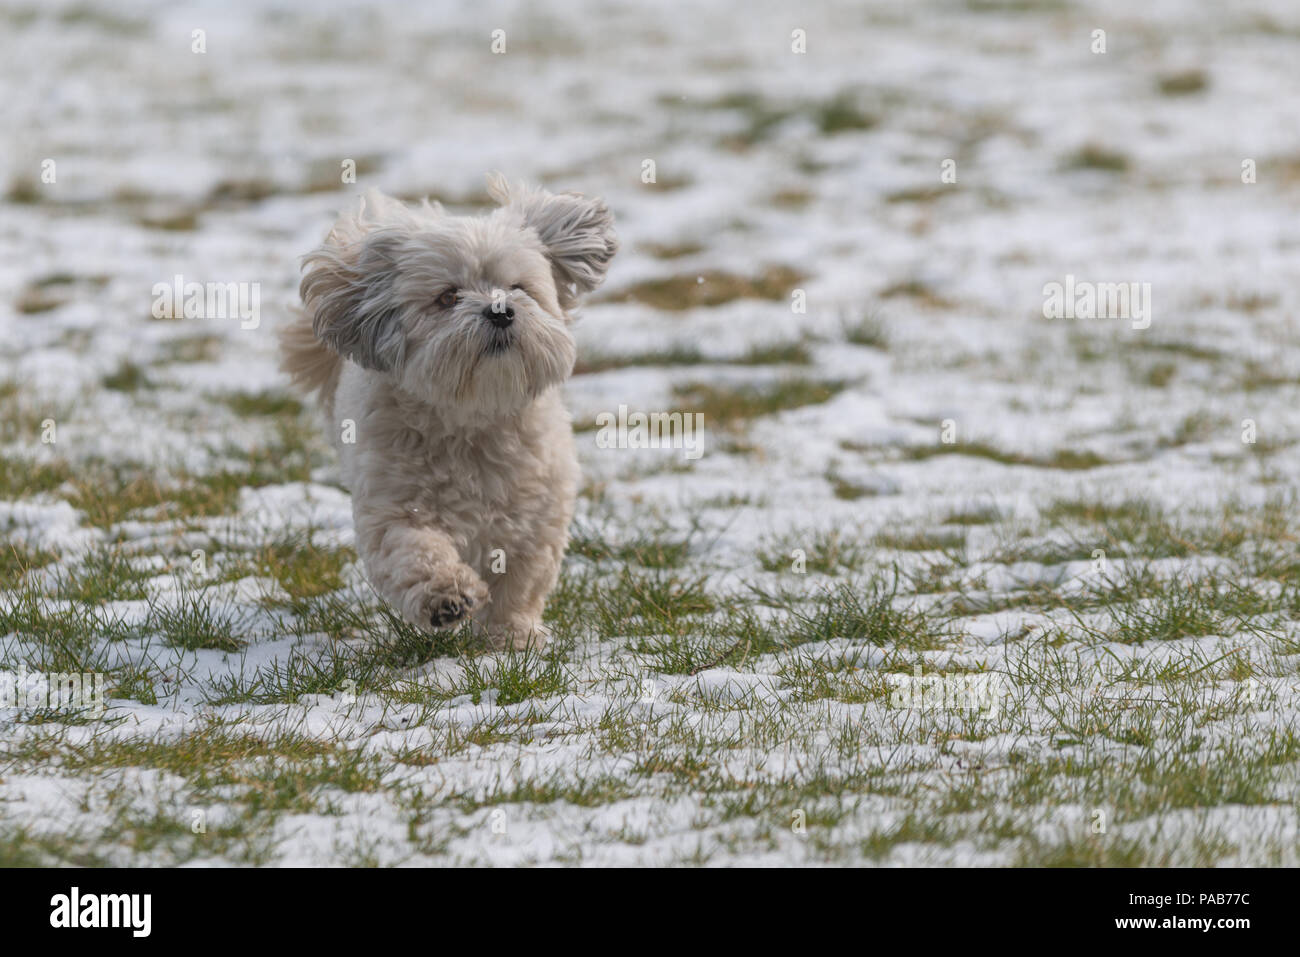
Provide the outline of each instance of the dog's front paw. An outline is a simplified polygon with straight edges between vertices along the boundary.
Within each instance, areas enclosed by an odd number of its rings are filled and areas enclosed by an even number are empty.
[[[489,602],[489,592],[487,587],[473,570],[463,564],[439,569],[433,579],[424,584],[416,612],[410,616],[421,626],[436,629],[449,628],[473,615]]]
[[[475,606],[475,600],[470,596],[466,595],[444,598],[439,606],[434,609],[430,617],[430,624],[436,629],[445,628],[458,622],[471,612]]]

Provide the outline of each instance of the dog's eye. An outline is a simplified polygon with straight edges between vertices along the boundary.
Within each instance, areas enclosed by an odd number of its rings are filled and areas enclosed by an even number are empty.
[[[445,290],[437,297],[436,301],[439,306],[443,308],[450,308],[455,305],[458,299],[458,290],[453,288]]]
[[[523,284],[512,284],[511,289],[515,291],[525,291]]]

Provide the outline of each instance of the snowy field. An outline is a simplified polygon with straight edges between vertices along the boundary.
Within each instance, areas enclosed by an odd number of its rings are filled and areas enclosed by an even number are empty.
[[[1300,467],[1300,132],[1296,122],[1300,8],[1286,0],[1207,3],[1047,0],[615,4],[439,3],[11,3],[0,9],[4,147],[0,152],[0,697],[0,864],[1293,864],[1300,858],[1300,561],[1295,481]],[[546,613],[556,638],[543,654],[491,654],[464,635],[421,636],[380,609],[354,556],[349,501],[323,433],[278,372],[274,334],[295,303],[300,258],[361,189],[438,199],[460,214],[485,208],[488,171],[607,197],[624,247],[576,326],[581,358],[568,390],[585,477],[565,573]],[[601,447],[595,417],[619,411],[703,413],[702,451]],[[174,277],[256,291],[247,316],[192,318],[155,301]],[[1047,318],[1050,284],[1138,283],[1131,314]],[[53,675],[102,674],[102,699],[38,700]]]

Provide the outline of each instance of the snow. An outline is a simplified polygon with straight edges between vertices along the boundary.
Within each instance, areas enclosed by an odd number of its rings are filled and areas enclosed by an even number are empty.
[[[31,409],[59,411],[58,453],[71,459],[211,469],[227,442],[247,448],[257,431],[221,408],[213,394],[283,389],[273,335],[295,301],[299,261],[353,194],[372,185],[407,198],[430,194],[462,213],[481,200],[484,171],[603,195],[615,212],[624,249],[575,330],[583,352],[618,356],[696,346],[711,365],[615,369],[573,379],[566,396],[579,425],[613,409],[673,410],[677,385],[773,382],[792,374],[850,383],[834,400],[756,421],[745,436],[759,454],[732,455],[706,423],[705,456],[683,471],[680,452],[599,448],[591,431],[577,436],[584,471],[618,526],[700,509],[707,531],[691,559],[717,588],[763,579],[755,552],[787,532],[934,528],[946,511],[988,505],[1022,520],[1058,498],[1151,499],[1182,515],[1291,496],[1300,432],[1296,384],[1229,389],[1217,371],[1250,361],[1277,377],[1300,370],[1300,148],[1292,93],[1300,20],[1287,0],[1250,0],[1223,6],[1090,0],[1019,12],[957,2],[902,4],[666,2],[639,9],[593,0],[552,5],[262,2],[109,4],[53,0],[0,13],[6,98],[0,185],[32,183],[39,201],[0,203],[0,323],[4,380],[20,381]],[[253,617],[257,638],[240,654],[151,649],[157,668],[184,676],[153,705],[116,698],[105,727],[67,726],[68,741],[180,734],[216,717],[298,732],[379,755],[386,748],[438,749],[449,727],[473,728],[494,717],[537,719],[527,741],[476,745],[426,766],[393,767],[403,793],[423,793],[418,834],[447,840],[436,854],[408,840],[410,812],[387,791],[335,795],[331,814],[286,814],[275,823],[278,864],[345,864],[359,848],[385,862],[667,864],[708,846],[711,863],[776,864],[818,859],[789,827],[710,818],[698,793],[661,794],[628,767],[638,755],[601,753],[591,727],[629,696],[610,676],[611,661],[632,668],[618,641],[576,650],[577,693],[500,706],[496,689],[427,706],[310,695],[291,705],[204,705],[207,678],[254,673],[326,639],[295,639],[260,603],[281,594],[275,581],[251,576],[210,593]],[[151,596],[175,596],[178,572],[213,531],[231,535],[231,547],[307,529],[331,548],[352,544],[350,504],[328,464],[311,478],[242,489],[236,516],[185,529],[134,518],[113,531],[154,556]],[[775,671],[798,655],[853,654],[864,669],[884,663],[880,651],[831,642],[688,676],[649,675],[658,692],[647,712],[712,726],[790,697]],[[807,313],[780,298],[669,312],[615,299],[642,281],[722,271],[750,277],[775,264],[806,274]],[[1190,809],[1126,827],[1125,835],[1219,832],[1234,842],[1230,862],[1254,864],[1296,844],[1296,817],[1281,804]],[[0,781],[7,818],[36,826],[105,825],[111,809],[81,796],[99,785],[53,768]],[[1152,283],[1155,321],[1144,331],[1121,319],[1045,320],[1042,287],[1065,278]],[[254,330],[234,319],[150,321],[151,288],[177,274],[194,281],[259,283],[262,319]],[[0,503],[0,528],[10,540],[73,558],[110,537],[47,492]],[[979,458],[940,455],[915,461],[858,452],[933,445],[946,418],[969,440],[1028,457],[1091,449],[1108,461],[1096,470],[1016,469]],[[554,775],[573,780],[615,776],[629,795],[586,804],[517,802],[462,810],[451,798]],[[1015,609],[961,619],[958,646],[926,657],[1004,666],[1018,635],[1052,617]],[[990,595],[1039,582],[1074,588],[1092,564],[977,563],[963,572]],[[863,747],[864,765],[941,781],[952,755],[901,736],[895,748]],[[1010,849],[959,842],[896,845],[884,864],[1008,863]],[[1163,390],[1136,385],[1125,363],[1159,359],[1152,342],[1218,350],[1212,367],[1172,354],[1178,373]],[[828,739],[838,722],[885,723],[878,704],[808,703],[792,730]],[[800,105],[854,92],[876,125],[825,136]],[[715,756],[737,780],[780,774],[809,757],[755,745]],[[907,811],[869,790],[836,839],[845,846],[894,826]],[[809,337],[814,363],[807,370],[727,365],[752,347]],[[743,91],[768,108],[793,110],[746,148],[729,145],[755,118],[718,100]],[[176,775],[127,768],[117,780],[147,805],[185,792]],[[15,306],[25,287],[57,273],[104,281],[51,287],[66,302],[30,315]],[[889,339],[885,350],[838,341],[841,322],[879,312]],[[1270,684],[1278,709],[1257,719],[1295,725],[1295,661]],[[1126,171],[1066,169],[1067,157],[1089,143],[1125,156]],[[200,334],[217,339],[212,360],[160,366],[169,345]],[[152,386],[128,395],[101,384],[124,360],[142,365]],[[1161,96],[1158,77],[1198,69],[1209,84],[1193,96]],[[1262,466],[1239,441],[1244,418],[1280,449]],[[962,746],[992,764],[1027,742],[991,736]],[[1038,829],[1052,841],[1092,810],[1063,804]],[[1211,659],[1248,638],[1228,635],[1176,643]],[[1194,412],[1212,424],[1206,437],[1161,445]],[[459,666],[438,660],[403,676],[416,683],[443,680]],[[829,472],[868,491],[854,501],[834,497]],[[47,455],[11,433],[4,422],[5,454]],[[683,258],[655,259],[649,246],[699,244]],[[231,185],[266,185],[275,195],[245,202]],[[1158,663],[1168,648],[1107,646]],[[912,281],[941,301],[884,293]],[[196,228],[159,229],[147,222],[190,215]],[[114,603],[112,613],[143,621],[144,603]],[[337,182],[343,159],[361,165],[355,186]],[[783,189],[807,192],[803,206],[771,202]],[[913,189],[946,189],[932,202],[898,198]],[[957,160],[957,185],[939,183],[940,163]],[[789,52],[794,28],[807,30],[808,54]],[[1092,29],[1107,29],[1108,52],[1089,51]],[[57,183],[39,182],[43,159],[57,161]],[[643,160],[655,160],[659,184],[641,183]],[[1258,162],[1258,183],[1240,181],[1244,159]],[[207,53],[191,53],[192,30],[206,30]],[[489,52],[496,28],[507,31],[507,53]],[[749,497],[739,509],[706,504],[730,495]],[[1080,342],[1105,358],[1081,363]],[[14,724],[15,741],[40,730]]]

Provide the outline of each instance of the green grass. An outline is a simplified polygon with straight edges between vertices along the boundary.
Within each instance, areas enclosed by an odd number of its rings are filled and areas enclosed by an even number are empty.
[[[0,548],[0,581],[9,582],[16,582],[24,576],[28,570],[41,567],[55,561],[57,556],[49,551],[31,547],[19,541],[7,541]]]
[[[587,808],[599,807],[634,796],[635,790],[625,781],[612,775],[574,780],[556,772],[548,778],[512,783],[505,781],[498,782],[491,791],[482,795],[466,792],[451,795],[450,799],[465,813],[503,805],[528,804],[544,805],[562,801],[570,805]]]
[[[157,473],[122,467],[95,467],[76,472],[68,480],[71,487],[65,497],[72,506],[85,514],[86,521],[93,526],[107,529],[129,518],[166,518],[199,517],[227,514],[235,509],[240,491],[245,485],[245,475],[227,472],[175,478]]]
[[[780,536],[767,542],[757,555],[760,565],[765,571],[796,573],[799,567],[806,571],[831,575],[862,570],[869,557],[869,550],[858,540],[837,530],[826,531],[814,530],[801,533],[792,533]]]
[[[705,270],[700,272],[640,281],[611,296],[609,302],[638,302],[656,309],[677,310],[717,306],[741,299],[755,299],[776,301],[788,299],[792,290],[807,277],[794,269],[786,266],[768,266],[756,275],[744,276],[717,270]]]
[[[1107,619],[1102,625],[1085,625],[1086,632],[1098,640],[1107,640],[1130,644],[1214,635],[1232,636],[1243,630],[1257,629],[1274,630],[1277,626],[1276,617],[1281,610],[1277,601],[1268,599],[1246,586],[1212,577],[1191,580],[1176,578],[1160,582],[1145,581],[1146,588],[1127,602],[1113,601],[1144,580],[1131,578],[1110,590],[1111,602],[1104,606]]]
[[[859,641],[890,648],[925,649],[939,646],[942,642],[942,627],[915,610],[898,603],[896,589],[874,582],[867,591],[844,583],[820,595],[810,607],[791,610],[790,644],[840,639]]]
[[[75,406],[65,401],[55,402],[35,389],[30,383],[15,379],[0,380],[0,442],[20,442],[27,448],[39,454],[53,452],[45,446],[46,424],[49,419],[57,423],[66,423],[75,411]],[[5,454],[3,460],[17,458],[17,449]]]
[[[831,486],[833,495],[838,499],[846,501],[854,501],[877,494],[877,488],[852,481],[832,472],[827,474],[827,479]]]
[[[534,699],[567,695],[576,688],[574,679],[562,661],[554,657],[543,657],[530,650],[517,654],[494,656],[484,661],[462,659],[462,670],[456,679],[437,684],[407,683],[400,684],[394,697],[407,702],[445,702],[466,696],[475,704],[481,703],[486,692],[493,691],[496,706],[505,707]]]
[[[886,703],[893,691],[883,671],[861,667],[856,658],[834,657],[829,654],[795,656],[783,662],[779,673],[783,683],[801,702],[832,701],[850,704]]]
[[[842,333],[846,341],[854,344],[884,350],[888,350],[890,343],[888,325],[877,314],[869,313],[854,320],[845,319],[842,323]]]
[[[1209,87],[1209,79],[1203,70],[1188,70],[1163,75],[1158,78],[1158,88],[1160,93],[1166,96],[1184,96],[1202,92]]]
[[[604,637],[633,634],[656,634],[669,633],[690,627],[691,619],[716,609],[716,602],[708,593],[701,578],[685,578],[673,572],[659,569],[639,571],[624,567],[611,579],[592,584],[593,599],[590,612],[597,634]]]
[[[959,551],[965,547],[966,535],[962,532],[954,530],[892,530],[879,532],[874,539],[874,544],[880,548],[901,551]]]
[[[150,610],[148,628],[159,633],[166,644],[188,651],[211,650],[235,653],[247,643],[243,636],[245,626],[237,612],[219,604],[212,598],[202,593],[183,592],[174,600],[154,602]]]
[[[1071,170],[1095,170],[1107,172],[1121,173],[1127,171],[1131,165],[1130,159],[1124,154],[1099,144],[1086,144],[1063,158],[1062,163],[1063,168]]]
[[[73,860],[88,845],[100,854],[116,847],[148,859],[182,862],[214,854],[251,864],[268,860],[279,842],[270,838],[270,829],[283,814],[336,813],[340,797],[379,791],[383,780],[378,756],[285,731],[260,734],[211,721],[186,734],[111,740],[101,737],[80,748],[57,736],[26,738],[21,744],[0,749],[0,762],[55,766],[82,777],[103,778],[115,771],[143,769],[165,772],[185,782],[176,805],[143,809],[110,790],[108,803],[113,822],[96,835],[65,834],[63,842],[22,832],[11,837],[12,855],[25,852],[33,860]],[[193,810],[206,810],[225,804],[230,810],[198,832],[193,828]]]
[[[344,587],[343,571],[358,558],[350,547],[326,547],[316,544],[310,531],[279,538],[238,554],[223,564],[218,573],[218,581],[234,581],[251,576],[273,578],[288,595],[290,607],[296,607],[301,600],[328,594]],[[211,551],[218,552],[223,550],[220,542],[214,542]]]
[[[335,697],[340,703],[347,698],[374,690],[381,685],[384,670],[394,665],[382,647],[376,646],[378,653],[365,660],[354,650],[327,644],[324,648],[297,649],[284,660],[277,659],[252,671],[242,670],[213,678],[205,690],[206,701],[215,706],[242,704],[258,705],[297,704],[306,696],[322,695]]]
[[[691,241],[686,241],[675,243],[651,243],[643,244],[641,248],[650,255],[657,259],[665,260],[688,257],[702,252],[706,249],[702,244]]]
[[[1192,518],[1173,515],[1156,503],[1136,498],[1112,502],[1057,499],[1040,509],[1040,524],[1058,531],[1058,538],[1051,542],[1012,542],[1000,550],[995,559],[1002,561],[1034,560],[1048,562],[1091,559],[1099,548],[1109,557],[1126,556],[1146,559],[1183,558],[1201,554],[1231,555],[1250,542],[1286,541],[1291,535],[1285,512],[1269,507],[1258,510],[1250,521],[1230,512]]]
[[[132,638],[137,631],[100,603],[70,604],[49,598],[29,584],[23,588],[5,593],[0,604],[0,635],[18,639],[26,643],[15,656],[33,670],[72,673],[110,672],[107,644]],[[8,648],[12,655],[17,649]]]
[[[124,463],[90,462],[74,468],[65,464],[25,467],[50,486],[56,477],[63,479],[56,491],[75,508],[84,513],[86,523],[106,530],[127,519],[174,521],[228,515],[237,507],[242,489],[299,481],[309,481],[323,440],[297,419],[277,419],[267,438],[247,448],[227,448],[221,451],[232,462],[230,466],[219,465],[207,471],[163,470]]]
[[[299,400],[285,393],[268,391],[257,393],[236,393],[220,396],[220,401],[227,406],[239,417],[288,417],[295,418],[303,414],[304,406]]]
[[[1001,449],[989,443],[981,441],[908,446],[902,450],[903,458],[912,461],[924,461],[942,455],[961,455],[986,459],[1000,464],[1071,471],[1093,469],[1110,463],[1104,457],[1090,450],[1062,447],[1047,455],[1033,456]]]
[[[105,388],[115,391],[131,393],[150,386],[149,380],[145,370],[135,363],[128,361],[122,361],[114,372],[104,377],[103,384]]]
[[[992,505],[985,507],[974,507],[954,510],[947,513],[941,520],[943,524],[966,526],[971,526],[995,524],[1003,520],[1004,516],[1000,510]]]
[[[822,100],[782,101],[770,100],[750,91],[736,91],[698,105],[707,110],[728,112],[736,116],[740,124],[740,129],[723,137],[720,144],[723,148],[738,152],[744,152],[774,137],[788,121],[799,119],[811,122],[821,136],[834,136],[842,133],[869,131],[879,123],[878,117],[861,104],[859,96],[852,90],[842,90]],[[664,103],[670,106],[679,105],[675,98],[665,98]]]
[[[870,130],[879,122],[875,116],[861,108],[852,94],[844,92],[818,105],[813,114],[818,127],[821,133],[829,136],[844,132]]]
[[[1059,496],[1042,501],[1029,525],[994,505],[937,506],[931,520],[889,523],[876,535],[835,527],[768,538],[754,557],[775,588],[754,587],[712,558],[718,510],[700,506],[683,525],[680,513],[649,508],[631,522],[597,495],[576,527],[562,579],[546,610],[555,638],[545,653],[490,654],[468,630],[432,636],[407,626],[367,594],[345,587],[355,554],[310,531],[252,541],[238,522],[165,552],[162,566],[150,549],[109,539],[84,555],[64,556],[51,580],[0,606],[5,665],[107,672],[110,703],[168,704],[181,687],[193,688],[222,721],[165,737],[98,737],[76,749],[58,736],[99,727],[87,715],[35,710],[19,717],[30,737],[0,746],[0,771],[56,766],[69,780],[110,782],[128,768],[162,770],[176,779],[183,803],[109,801],[106,823],[56,832],[16,824],[0,832],[0,859],[17,863],[220,860],[261,864],[283,853],[276,824],[295,814],[337,815],[364,796],[410,815],[410,852],[449,861],[498,808],[512,821],[552,806],[592,811],[635,797],[689,802],[701,846],[673,845],[683,863],[782,846],[796,813],[803,822],[801,861],[893,863],[919,844],[940,860],[965,845],[1009,863],[1040,866],[1215,863],[1236,849],[1211,827],[1182,843],[1134,837],[1126,828],[1149,817],[1222,806],[1275,807],[1300,754],[1294,734],[1278,728],[1246,731],[1258,702],[1245,689],[1286,675],[1300,609],[1293,511],[1287,500],[1194,513],[1174,512],[1150,498]],[[247,484],[276,480],[276,455],[305,475],[315,451],[294,423],[235,466],[201,476],[171,473],[130,492],[149,475],[125,467],[96,498],[77,472],[64,479],[97,527],[110,529],[124,517],[183,524],[210,500],[229,509]],[[895,708],[887,676],[921,664],[926,675],[976,673],[992,667],[1008,681],[1002,715]],[[982,582],[984,561],[1087,561],[1101,547],[1111,562],[1105,575],[990,593]],[[275,579],[287,595],[262,607],[284,624],[270,632],[294,647],[254,666],[240,653],[266,637],[252,626],[260,606],[218,600],[212,587],[251,576]],[[344,726],[377,709],[390,740],[378,750],[290,730],[303,708]],[[745,421],[825,393],[775,389],[710,394]],[[1032,614],[1035,627],[991,645],[967,641],[964,617],[998,610]],[[500,778],[477,787],[409,785],[409,774],[443,773],[462,760],[502,762]],[[525,748],[575,745],[580,756],[560,770],[510,765]],[[1217,555],[1233,569],[1200,574],[1161,572],[1153,561]],[[254,419],[296,423],[300,411],[269,396],[235,410]],[[1086,821],[1061,824],[1056,808],[1105,808],[1111,832],[1092,836]],[[338,861],[385,862],[390,852],[374,837],[337,848]],[[5,560],[11,572],[57,563],[61,556],[14,544]],[[631,822],[610,838],[633,848],[658,838],[653,826]],[[191,673],[194,652],[225,653],[228,669],[210,676]],[[196,542],[209,556],[206,578],[175,570]],[[196,803],[218,811],[204,835],[191,833],[185,809]],[[997,735],[1018,742],[1012,758],[980,755],[979,744]],[[111,603],[146,600],[149,613],[135,625],[117,617]],[[1010,466],[1045,464],[988,446],[976,451]],[[799,755],[789,763],[750,763],[755,749]],[[1167,657],[1124,659],[1123,650],[1159,644]],[[471,721],[443,720],[462,701],[482,709]],[[180,592],[152,593],[175,574],[188,575]],[[280,714],[267,730],[250,720],[260,707]],[[128,664],[113,659],[126,649],[145,649]]]
[[[1299,754],[1294,698],[1300,649],[1300,527],[1289,466],[1300,445],[1292,408],[1300,384],[1282,284],[1189,274],[1151,330],[1042,322],[949,279],[983,263],[1023,291],[1065,270],[1052,251],[1095,246],[1105,224],[1078,204],[1075,235],[1052,243],[1010,242],[971,258],[977,222],[1017,209],[970,164],[994,140],[1031,154],[1045,143],[1062,191],[1091,190],[1115,208],[1179,207],[1177,192],[1241,189],[1236,162],[1178,177],[1146,169],[1137,150],[1118,138],[1033,143],[1034,123],[1008,110],[955,111],[893,83],[752,84],[755,69],[815,68],[828,39],[811,30],[808,57],[789,56],[790,25],[708,43],[645,117],[629,103],[597,102],[587,119],[660,144],[659,182],[641,187],[628,169],[612,202],[633,216],[676,203],[679,227],[624,252],[660,268],[611,274],[591,317],[660,332],[629,349],[591,336],[573,387],[637,407],[703,412],[710,437],[706,458],[582,455],[586,479],[568,553],[544,615],[554,637],[543,653],[494,651],[469,627],[432,635],[405,622],[376,594],[353,546],[337,461],[309,403],[268,380],[248,392],[220,386],[209,363],[272,359],[270,335],[136,313],[142,335],[123,353],[106,324],[76,322],[77,311],[122,301],[121,276],[87,274],[45,221],[89,219],[181,260],[194,239],[221,253],[239,218],[264,204],[338,205],[354,187],[339,181],[339,156],[306,151],[272,174],[250,165],[190,197],[162,196],[146,183],[90,197],[75,167],[42,184],[34,153],[6,196],[54,263],[14,275],[7,299],[18,332],[0,381],[0,671],[97,671],[106,677],[108,713],[37,706],[6,710],[0,769],[8,800],[0,824],[0,864],[108,866],[759,864],[763,865],[1294,866]],[[1013,21],[1072,23],[1065,0],[961,0],[944,28],[967,58],[1042,59]],[[1127,78],[1131,97],[1169,116],[1222,104],[1215,72],[1154,55]],[[804,226],[829,213],[881,226],[951,255],[943,270],[906,256],[862,271],[863,247],[845,233],[792,259]],[[103,51],[146,36],[148,24],[81,5],[47,15],[31,4],[0,16],[22,40],[43,23]],[[998,714],[895,701],[892,680],[919,672],[933,678],[996,677],[1005,691]],[[707,177],[671,160],[674,145],[717,152],[739,192],[729,213],[690,208]],[[347,55],[350,34],[326,23],[275,46],[287,64]],[[585,39],[538,19],[524,45],[581,61]],[[177,99],[228,119],[244,108],[197,74]],[[1300,159],[1285,152],[1257,157],[1264,188],[1300,184]],[[849,182],[874,145],[899,164],[897,182]],[[45,393],[47,347],[90,369]],[[879,9],[845,15],[859,27],[897,29],[901,13]],[[1247,18],[1242,35],[1280,44],[1296,31]],[[585,189],[579,172],[556,164],[541,179],[553,190]],[[1170,249],[1134,241],[1115,247],[1138,267]],[[478,188],[442,197],[456,213],[489,206]],[[270,229],[268,262],[290,262],[289,235]],[[386,173],[387,157],[354,155],[362,180]],[[952,414],[966,443],[940,444],[937,420]],[[646,43],[673,46],[682,26],[661,21]],[[332,111],[312,109],[298,119],[328,136]],[[847,388],[880,406],[858,423]],[[948,152],[960,166],[961,186],[938,182]],[[510,107],[482,89],[461,106]],[[792,292],[806,286],[807,316],[790,314]],[[824,281],[859,267],[859,288]],[[1254,445],[1239,441],[1245,417],[1259,424]],[[1137,37],[1148,54],[1169,30]]]
[[[696,346],[677,346],[663,350],[623,355],[587,355],[579,358],[574,371],[575,375],[591,374],[616,369],[642,367],[692,366],[710,364],[751,365],[809,365],[813,361],[807,344],[801,341],[756,345],[739,357],[724,359],[707,357]]]
[[[119,547],[107,546],[91,553],[73,567],[61,570],[55,590],[56,597],[78,603],[91,604],[107,601],[128,601],[148,598],[143,582],[153,573],[137,567],[129,553]]]
[[[843,382],[826,382],[804,378],[787,378],[768,386],[720,386],[702,382],[682,384],[674,387],[674,396],[686,411],[704,413],[706,425],[715,424],[727,428],[734,428],[751,419],[797,408],[825,403],[847,387]]]
[[[219,358],[224,340],[218,335],[204,334],[206,335],[182,336],[169,340],[161,345],[159,360],[164,363],[193,363],[214,361]]]
[[[597,562],[612,562],[654,569],[680,568],[686,563],[690,550],[689,539],[674,540],[636,539],[620,544],[611,543],[602,538],[583,533],[571,535],[568,554]]]

